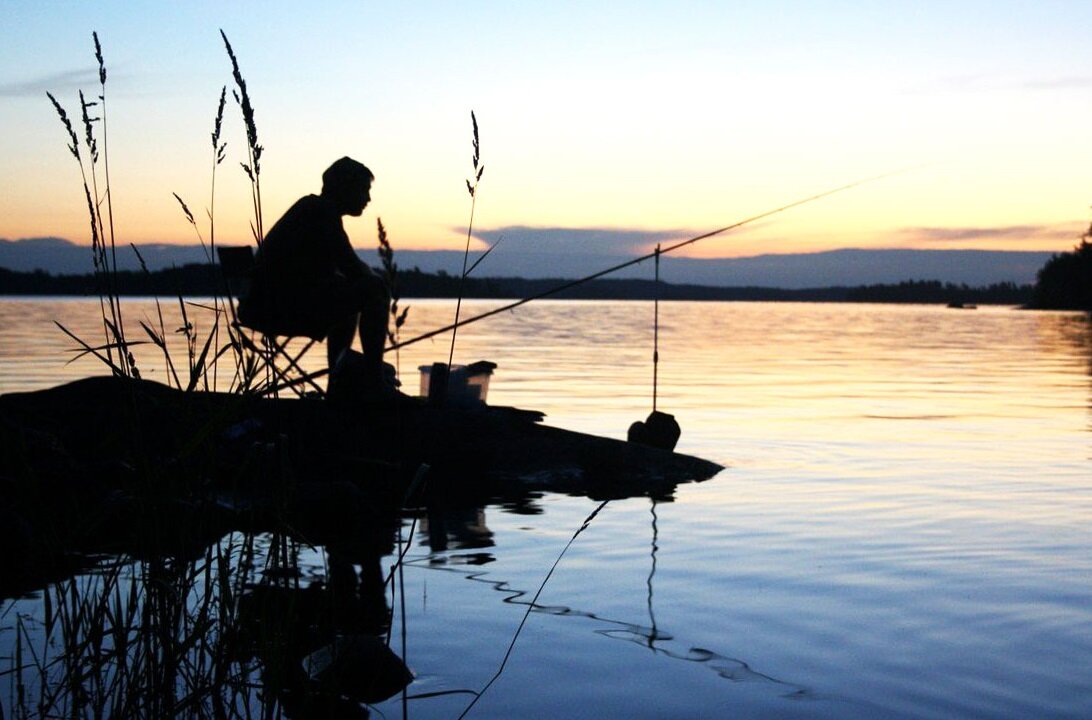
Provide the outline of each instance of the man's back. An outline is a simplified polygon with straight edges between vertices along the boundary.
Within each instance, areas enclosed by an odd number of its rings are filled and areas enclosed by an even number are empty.
[[[361,264],[351,246],[343,227],[340,215],[330,202],[320,196],[308,195],[296,202],[268,232],[258,255],[254,282],[267,288],[292,289],[328,283],[340,276],[351,279],[362,275]]]

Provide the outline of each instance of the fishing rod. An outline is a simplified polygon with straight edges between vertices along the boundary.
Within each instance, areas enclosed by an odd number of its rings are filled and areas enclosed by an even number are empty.
[[[908,171],[910,169],[902,169],[862,179],[813,195],[789,203],[694,237],[676,243],[632,259],[581,278],[566,282],[547,290],[463,320],[425,333],[385,348],[384,352],[402,348],[504,312],[510,311],[530,302],[548,297],[607,275],[698,242],[786,211],[854,188]]]

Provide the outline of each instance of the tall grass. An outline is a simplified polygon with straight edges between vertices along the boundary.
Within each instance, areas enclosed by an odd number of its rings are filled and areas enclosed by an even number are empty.
[[[169,560],[150,548],[151,560],[134,562],[122,556],[98,566],[92,574],[75,576],[45,590],[40,617],[17,616],[13,669],[1,674],[14,674],[9,707],[14,717],[270,717],[277,698],[261,693],[255,661],[235,659],[229,646],[238,618],[238,596],[255,581],[253,535],[231,535],[210,547],[198,561]],[[87,203],[93,260],[104,334],[103,343],[86,342],[57,323],[79,346],[81,354],[90,354],[102,360],[116,376],[141,378],[132,348],[145,342],[128,340],[115,280],[117,257],[106,129],[106,68],[97,32],[93,36],[101,90],[96,101],[79,94],[83,138],[79,138],[67,111],[52,93],[47,94],[66,132],[69,152],[77,162]],[[139,321],[148,340],[162,352],[167,383],[187,391],[216,388],[218,359],[231,352],[236,360],[230,389],[243,393],[261,386],[262,356],[239,328],[227,324],[228,343],[218,345],[221,319],[235,309],[217,293],[209,306],[193,304],[178,296],[181,324],[174,332],[185,342],[185,376],[169,351],[171,333],[157,297],[156,320]],[[227,87],[221,91],[212,134],[213,153],[207,248],[195,217],[180,196],[175,196],[211,262],[216,262],[215,171],[225,158],[226,145],[221,138]],[[257,144],[252,108],[234,55],[224,36],[240,93],[249,140],[247,172],[251,179],[256,213],[252,228],[259,241],[261,229],[259,176],[261,149]],[[163,513],[179,486],[149,458],[137,459],[137,471],[149,480],[136,499],[153,517]],[[211,311],[210,332],[202,339],[198,334],[197,310]],[[271,553],[274,565],[295,563],[294,552]],[[187,531],[175,528],[173,541],[188,544]],[[101,432],[122,431],[118,428],[94,428]],[[293,577],[294,569],[281,573]]]
[[[184,325],[179,330],[186,335],[192,389],[194,378],[201,378],[204,391],[217,388],[219,358],[225,353],[221,352],[215,353],[210,364],[212,376],[211,385],[204,364],[210,347],[219,347],[220,327],[226,313],[230,315],[230,320],[234,321],[234,308],[230,301],[225,302],[219,290],[213,294],[212,303],[213,324],[199,360],[196,355],[196,336],[193,326],[186,315],[185,305],[179,292],[179,303],[183,310]],[[209,224],[209,242],[207,246],[196,219],[186,203],[177,193],[172,193],[188,222],[192,227],[210,265],[217,268],[215,208],[216,194],[216,170],[225,158],[226,143],[221,140],[223,117],[226,101],[226,86],[222,86],[211,135],[212,153],[209,205],[206,211]],[[145,330],[166,354],[165,332],[160,311],[160,332],[158,340],[146,325]],[[241,344],[233,341],[223,348],[237,350]],[[158,297],[156,303],[159,310]]]
[[[12,718],[252,718],[281,716],[276,688],[263,692],[263,663],[240,646],[241,622],[247,621],[239,602],[244,592],[274,570],[285,576],[295,573],[278,552],[267,552],[264,567],[255,562],[253,536],[231,533],[193,560],[162,558],[135,562],[122,560],[103,562],[96,571],[48,586],[41,596],[40,613],[20,613],[14,618],[15,633],[8,705]],[[258,636],[258,643],[285,645],[285,636],[278,636],[278,618],[270,617]]]
[[[254,215],[251,230],[256,243],[260,246],[264,236],[263,229],[262,202],[260,185],[261,159],[264,148],[259,144],[254,109],[249,94],[246,82],[233,49],[224,31],[219,30],[232,65],[232,72],[236,87],[233,91],[233,96],[240,108],[245,126],[247,142],[247,161],[240,163],[251,184],[251,197]]]
[[[240,651],[241,598],[259,584],[275,584],[299,591],[298,546],[287,534],[273,534],[262,551],[255,534],[234,532],[208,546],[195,560],[167,556],[153,543],[99,564],[92,571],[52,585],[42,595],[41,612],[16,616],[13,667],[0,675],[12,677],[9,706],[13,718],[187,717],[213,718],[274,717],[281,713],[277,691],[286,672],[271,653]],[[97,102],[80,98],[84,134],[81,141],[64,107],[52,94],[48,95],[67,133],[69,150],[78,163],[87,202],[104,337],[103,343],[84,341],[61,326],[84,353],[101,359],[115,375],[137,379],[141,376],[131,348],[149,343],[161,353],[168,384],[185,391],[217,389],[217,362],[226,357],[234,359],[229,390],[239,393],[266,393],[284,377],[272,362],[272,353],[237,325],[231,300],[216,293],[210,306],[177,298],[181,323],[172,331],[157,297],[154,318],[138,321],[147,340],[127,340],[115,279],[117,264],[105,128],[105,65],[98,36],[93,34],[101,88]],[[168,539],[188,547],[198,540],[197,530],[155,528],[187,483],[148,452],[132,461],[144,482],[133,498],[158,534],[176,533]],[[253,106],[233,48],[221,30],[235,82],[233,94],[242,113],[247,139],[246,161],[241,164],[250,182],[253,213],[250,230],[259,248],[264,238],[260,180],[263,149],[259,144]],[[206,236],[189,206],[177,192],[174,196],[212,264],[217,262],[216,191],[217,169],[226,157],[222,133],[227,87],[221,90],[211,138],[213,151]],[[270,466],[263,471],[273,498],[271,514],[279,530],[290,530],[286,517],[294,476],[275,440],[266,450]],[[390,338],[395,345],[409,309],[398,305],[397,267],[385,227],[378,221],[381,261],[392,293]],[[289,641],[282,618],[267,618],[255,642],[258,647],[285,647]],[[185,361],[172,357],[173,335],[184,343]],[[394,568],[400,569],[408,541],[387,581],[394,587]],[[203,335],[199,312],[212,312]],[[122,432],[119,428],[95,428],[104,432]],[[410,492],[421,483],[421,471]],[[133,246],[143,269],[148,268]]]
[[[456,308],[449,353],[448,368],[452,366],[460,316],[464,285],[468,272],[467,265],[472,234],[478,187],[484,171],[484,166],[481,162],[479,131],[475,113],[471,110],[472,128],[472,153],[473,181],[466,179],[466,187],[471,199],[470,214],[467,227],[467,231],[463,262],[459,280]]]
[[[102,316],[104,344],[93,349],[90,344],[82,343],[85,349],[101,357],[115,375],[138,378],[140,374],[130,349],[125,340],[122,312],[116,291],[116,260],[115,239],[106,137],[106,70],[97,33],[93,33],[96,59],[98,63],[101,94],[98,101],[88,101],[80,90],[79,97],[84,133],[84,142],[88,155],[86,164],[80,149],[80,143],[67,112],[52,93],[46,93],[65,129],[69,140],[68,149],[78,164],[89,215],[93,265]],[[94,127],[97,122],[102,129],[103,151],[100,156]],[[99,161],[104,165],[104,185],[99,187]],[[94,117],[91,113],[97,106],[102,116]],[[105,222],[102,211],[104,202],[107,210]],[[71,336],[67,329],[61,328]]]
[[[222,86],[213,128],[211,135],[212,159],[210,178],[210,193],[208,213],[209,222],[210,254],[213,264],[217,263],[215,210],[216,206],[216,171],[225,158],[226,142],[221,140],[221,136],[223,117],[226,101],[226,86]],[[221,318],[221,310],[218,294],[214,299],[214,312],[217,319]],[[217,386],[218,372],[218,363],[213,365],[213,387]],[[219,336],[219,322],[214,328],[214,344],[218,344]],[[229,307],[234,310],[229,301]]]
[[[396,371],[400,376],[400,351],[398,347],[400,339],[400,332],[406,321],[410,307],[399,308],[401,298],[398,277],[398,267],[394,260],[393,248],[390,243],[381,218],[377,218],[378,253],[381,264],[383,278],[386,283],[390,296],[388,332],[388,338],[391,344],[396,350]]]
[[[233,303],[224,294],[214,293],[210,306],[189,302],[177,294],[183,323],[175,330],[168,329],[157,297],[156,319],[138,321],[147,340],[127,340],[122,305],[116,287],[117,254],[107,138],[105,87],[107,72],[98,35],[93,34],[100,89],[96,100],[88,100],[81,90],[79,97],[83,134],[81,141],[65,108],[51,92],[47,94],[67,134],[69,152],[77,162],[88,208],[93,264],[100,306],[104,339],[101,344],[82,340],[58,322],[59,328],[79,345],[79,355],[89,354],[100,359],[117,376],[141,378],[132,348],[150,342],[163,356],[166,383],[183,390],[220,389],[220,359],[233,358],[227,391],[245,393],[264,393],[277,388],[277,380],[284,376],[273,367],[273,352],[263,339],[257,340],[238,325]],[[263,149],[259,143],[253,105],[237,57],[225,33],[221,31],[235,83],[233,94],[241,111],[246,134],[246,159],[241,165],[250,183],[253,212],[250,227],[256,245],[262,244],[263,226],[260,180]],[[227,155],[222,132],[228,88],[222,86],[211,134],[212,152],[208,215],[208,244],[191,209],[178,193],[173,194],[211,264],[217,265],[216,189],[217,170]],[[170,354],[170,335],[179,335],[185,343],[186,371],[184,376]],[[198,318],[199,311],[211,312],[211,319],[204,323]],[[133,246],[142,267],[147,272],[147,265]],[[203,337],[199,331],[202,324],[208,329]],[[227,335],[221,344],[221,330]]]

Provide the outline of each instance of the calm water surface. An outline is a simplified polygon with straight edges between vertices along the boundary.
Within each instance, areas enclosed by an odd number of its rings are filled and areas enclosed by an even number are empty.
[[[968,312],[921,306],[728,303],[667,303],[661,306],[660,409],[675,414],[683,429],[679,449],[729,466],[709,482],[680,486],[672,503],[635,499],[610,503],[575,542],[539,598],[504,673],[476,706],[471,717],[788,718],[1091,717],[1092,697],[1092,327],[1085,315],[986,308]],[[443,553],[415,543],[406,568],[408,662],[417,674],[413,693],[481,688],[495,672],[530,600],[561,549],[597,503],[587,499],[546,495],[527,513],[486,506],[468,527],[472,532]],[[624,302],[542,302],[464,329],[455,359],[498,363],[489,401],[543,410],[552,425],[621,438],[630,423],[647,415],[651,401],[651,306]],[[97,304],[82,300],[5,300],[0,302],[0,393],[42,388],[102,370],[90,357],[66,364],[74,344],[52,324],[57,319],[83,338],[100,339]],[[447,358],[447,341],[440,339],[408,347],[398,362],[411,387],[418,365]],[[456,718],[467,702],[465,694],[410,701],[409,715],[420,718]],[[404,337],[450,321],[451,302],[417,301]],[[28,598],[0,606],[0,657],[12,644],[12,617],[40,613],[40,599]],[[162,362],[150,351],[137,356],[145,377],[163,379]],[[157,316],[150,301],[129,301],[125,307],[136,334],[136,318]],[[398,699],[377,706],[387,718],[403,713]],[[168,330],[178,326],[177,308],[166,308]],[[473,301],[470,313],[495,306]],[[321,573],[321,556],[307,560]]]

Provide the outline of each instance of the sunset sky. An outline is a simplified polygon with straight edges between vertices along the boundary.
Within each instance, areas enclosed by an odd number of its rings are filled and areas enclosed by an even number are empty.
[[[778,2],[322,3],[317,7],[280,3],[0,2],[0,238],[58,236],[89,243],[80,171],[66,149],[66,135],[45,94],[49,89],[78,118],[77,90],[99,94],[91,32],[98,31],[106,60],[110,166],[118,242],[197,242],[171,193],[187,199],[206,235],[212,153],[209,138],[221,85],[231,86],[230,64],[218,31],[224,29],[238,56],[256,109],[267,225],[300,195],[318,191],[321,171],[342,154],[364,161],[377,175],[370,208],[345,224],[358,248],[375,245],[375,216],[381,216],[397,249],[460,249],[471,204],[463,180],[471,174],[471,108],[479,119],[484,170],[474,227],[516,245],[564,235],[567,228],[605,252],[690,236],[863,177],[907,171],[693,247],[694,255],[734,256],[858,247],[1068,250],[1089,221],[1092,183],[1092,2]],[[246,144],[237,106],[228,102],[227,159],[217,173],[217,238],[224,242],[248,239],[248,185],[239,164]]]

